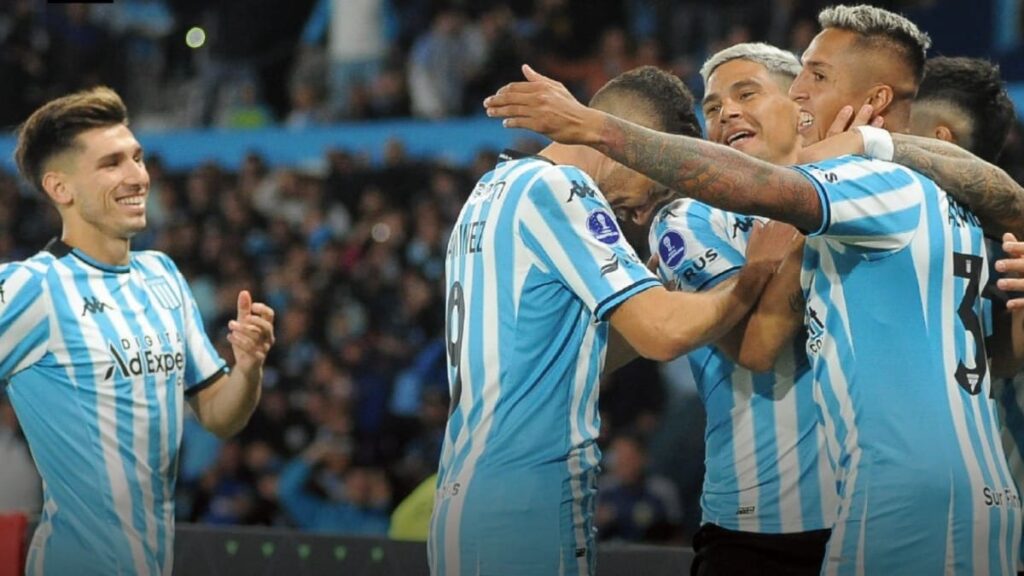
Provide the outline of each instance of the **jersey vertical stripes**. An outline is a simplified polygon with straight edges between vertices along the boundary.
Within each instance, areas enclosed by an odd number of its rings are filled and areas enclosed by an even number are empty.
[[[841,506],[829,546],[826,573],[915,573],[1010,574],[1015,566],[1020,507],[999,441],[998,421],[989,393],[980,292],[987,279],[986,251],[977,218],[922,175],[891,163],[850,156],[796,168],[817,187],[823,210],[823,225],[808,238],[802,278],[807,304],[808,352],[829,441],[838,460]]]
[[[110,574],[115,573],[170,574],[174,537],[173,500],[184,395],[223,373],[225,365],[207,338],[189,289],[169,257],[155,252],[132,253],[129,266],[107,266],[59,242],[27,261],[0,266],[3,295],[0,304],[0,373],[44,482],[44,511],[29,551],[28,574]]]
[[[537,156],[504,161],[479,181],[459,216],[449,242],[446,265],[448,295],[446,327],[452,407],[441,456],[437,496],[430,535],[431,566],[433,574],[460,574],[469,569],[464,564],[515,572],[513,566],[499,566],[501,553],[515,556],[507,561],[521,562],[519,573],[587,573],[593,569],[591,516],[594,504],[594,479],[599,461],[597,395],[607,338],[607,318],[618,305],[636,293],[659,284],[626,243],[606,200],[586,174],[570,166],[555,166]],[[554,565],[528,564],[554,546]],[[571,502],[571,514],[559,516],[560,505]],[[487,549],[497,539],[503,543]]]
[[[1019,494],[1024,486],[1024,375],[1019,374],[1013,379],[993,379],[993,395],[999,411],[999,420],[1001,424],[1001,433],[1002,445],[1008,461],[1008,466],[1015,485]],[[1024,571],[1024,552],[1024,539],[1022,539],[1018,551],[1019,556],[1017,568],[1018,572]]]
[[[831,528],[837,502],[833,469],[824,451],[824,429],[819,425],[810,373],[801,338],[782,354],[774,372],[754,373],[733,363],[713,345],[696,350],[688,356],[707,415],[705,476],[701,500],[703,520],[731,530],[770,533],[790,533]],[[691,199],[679,199],[666,206],[656,215],[649,237],[651,252],[659,254],[659,272],[666,283],[677,282],[681,290],[693,292],[711,289],[734,274],[743,266],[748,238],[756,218],[722,211]]]
[[[1019,495],[1024,487],[1024,374],[1019,373],[1013,378],[992,378],[992,395],[998,411],[1002,444],[1008,463],[1009,470]],[[1008,257],[1002,249],[1001,241],[986,238],[986,245],[990,259],[989,266],[990,282],[985,291],[986,314],[990,317],[997,313],[1006,313],[1005,302],[1007,295],[994,286],[996,275],[993,262]],[[1024,542],[1023,537],[1018,548],[1018,572],[1024,572]]]

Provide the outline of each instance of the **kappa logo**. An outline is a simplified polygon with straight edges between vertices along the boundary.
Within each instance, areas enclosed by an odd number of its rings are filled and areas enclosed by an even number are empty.
[[[748,217],[737,217],[734,223],[732,233],[732,238],[736,238],[739,233],[747,233],[753,228],[755,220],[754,217]]]
[[[614,217],[609,212],[602,208],[598,208],[589,214],[586,221],[589,232],[598,240],[606,244],[614,244],[620,239],[620,233]]]
[[[152,277],[145,280],[146,283],[151,293],[160,305],[165,308],[171,310],[179,308],[182,304],[177,291],[173,289],[167,279],[162,277]]]
[[[84,317],[87,313],[92,314],[102,314],[108,309],[114,310],[114,307],[101,301],[96,296],[84,298],[84,304],[81,316]]]
[[[579,181],[573,180],[570,191],[570,195],[566,202],[568,203],[572,201],[574,197],[578,197],[582,199],[589,197],[593,198],[596,194],[595,190],[588,185],[585,181]]]

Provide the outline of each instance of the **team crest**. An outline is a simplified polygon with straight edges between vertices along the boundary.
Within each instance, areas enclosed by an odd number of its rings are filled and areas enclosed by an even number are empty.
[[[658,253],[660,258],[670,269],[674,269],[682,262],[686,252],[686,246],[683,236],[678,232],[674,230],[669,230],[660,237],[658,244]]]
[[[608,211],[602,208],[598,208],[591,212],[587,218],[587,227],[589,232],[598,240],[606,244],[615,244],[621,236],[615,219]]]
[[[165,278],[161,277],[156,277],[152,278],[147,278],[145,281],[152,295],[162,307],[172,310],[180,307],[182,303],[178,294],[171,286]]]

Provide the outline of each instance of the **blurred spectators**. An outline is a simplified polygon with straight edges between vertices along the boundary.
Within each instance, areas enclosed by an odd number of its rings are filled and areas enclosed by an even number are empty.
[[[4,462],[0,469],[0,514],[15,511],[30,514],[40,513],[42,501],[42,483],[31,458],[27,444],[21,434],[13,409],[5,398],[0,398],[0,462]]]
[[[604,459],[604,465],[607,471],[599,484],[597,508],[595,523],[600,538],[606,540],[621,540],[635,542],[670,542],[679,540],[682,514],[677,488],[668,479],[650,473],[646,443],[640,436],[624,433],[613,438]]]
[[[343,534],[386,535],[389,527],[389,513],[391,502],[391,489],[387,478],[381,469],[352,464],[352,446],[347,439],[333,438],[316,441],[301,457],[293,459],[282,471],[277,483],[278,497],[282,507],[296,525],[303,529]],[[318,494],[306,486],[311,477],[315,477]],[[320,474],[314,474],[318,466]]]

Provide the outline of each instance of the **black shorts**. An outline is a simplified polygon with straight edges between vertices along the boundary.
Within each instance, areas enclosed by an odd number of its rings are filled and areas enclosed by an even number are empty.
[[[826,546],[830,533],[828,529],[786,534],[763,534],[730,530],[709,523],[703,525],[694,536],[693,543],[695,557],[691,566],[691,576],[819,576],[824,560]]]

